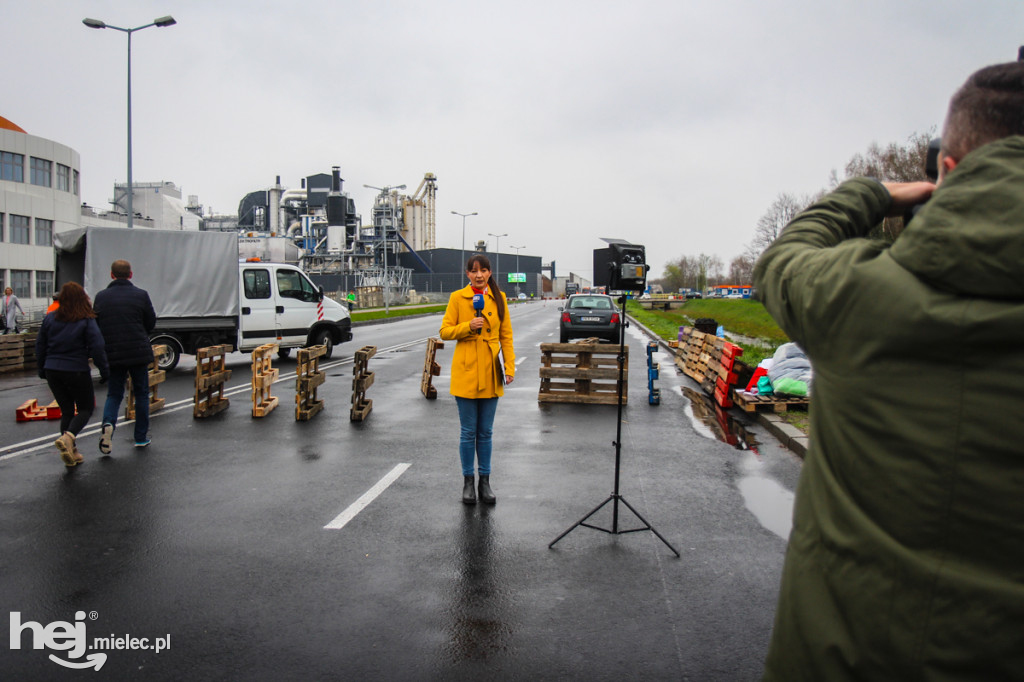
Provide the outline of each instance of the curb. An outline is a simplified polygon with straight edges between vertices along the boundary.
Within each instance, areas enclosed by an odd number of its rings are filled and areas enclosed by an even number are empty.
[[[774,413],[754,412],[753,416],[756,422],[762,426],[785,447],[789,449],[802,459],[805,458],[809,440],[809,436]],[[668,345],[668,342],[657,335],[633,317],[627,314],[627,319],[649,337],[658,342],[659,346],[673,355],[675,349]]]

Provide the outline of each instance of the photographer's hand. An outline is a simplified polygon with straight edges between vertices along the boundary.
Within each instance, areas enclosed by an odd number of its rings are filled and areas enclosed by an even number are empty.
[[[902,217],[913,207],[929,200],[937,185],[930,182],[915,182],[903,183],[887,182],[882,183],[892,198],[892,202],[886,215],[890,217]]]

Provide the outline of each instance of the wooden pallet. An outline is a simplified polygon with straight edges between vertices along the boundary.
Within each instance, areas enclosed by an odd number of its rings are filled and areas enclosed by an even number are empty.
[[[203,418],[213,416],[229,407],[229,400],[223,394],[225,382],[230,378],[232,371],[226,368],[226,354],[231,351],[231,347],[227,345],[217,345],[196,350],[196,370],[194,408],[193,413],[194,418]]]
[[[734,370],[736,360],[743,352],[741,348],[712,334],[704,333],[692,328],[686,327],[681,330],[677,349],[676,364],[685,374],[699,384],[706,393],[713,398],[719,406],[727,408],[732,406],[732,387],[736,384],[738,377]]]
[[[162,408],[165,404],[165,399],[158,396],[159,384],[166,380],[166,371],[158,369],[158,358],[168,352],[168,347],[162,344],[152,345],[154,356],[154,362],[150,364],[148,372],[149,394],[149,410],[150,414]],[[126,379],[127,399],[125,407],[125,420],[135,420],[135,400],[134,391],[130,377]]]
[[[296,408],[295,417],[297,421],[309,421],[324,408],[324,400],[317,397],[318,387],[325,382],[326,374],[319,369],[320,358],[326,354],[326,344],[297,350],[296,382]]]
[[[6,335],[0,335],[0,373],[7,372],[20,371],[24,369],[25,359],[25,344],[20,334],[8,334]]]
[[[734,391],[733,396],[736,405],[747,412],[766,411],[770,409],[777,413],[787,412],[791,409],[801,409],[806,410],[810,401],[808,397],[798,396],[780,396],[775,394],[768,396],[755,395],[740,391]]]
[[[43,420],[53,420],[60,419],[61,415],[61,410],[55,400],[46,406],[39,406],[36,399],[30,399],[16,409],[16,422]]]
[[[266,416],[278,405],[278,397],[270,395],[270,389],[279,376],[279,368],[272,368],[272,357],[278,350],[278,344],[263,344],[252,351],[252,417],[259,418]]]
[[[350,421],[364,421],[372,410],[372,400],[366,398],[365,392],[374,382],[374,373],[368,370],[368,360],[377,353],[377,346],[364,346],[354,354],[352,406],[350,412]]]
[[[619,345],[584,342],[572,343],[543,343],[539,345],[542,353],[540,372],[541,383],[538,401],[544,403],[606,404],[618,404]],[[627,345],[623,359],[623,375],[622,398],[623,404],[627,404],[628,394],[628,363],[629,349]]]
[[[432,377],[440,375],[441,367],[435,360],[436,356],[436,350],[445,348],[443,342],[438,338],[429,338],[427,342],[426,354],[421,383],[421,391],[427,399],[437,399],[437,390],[432,384]]]

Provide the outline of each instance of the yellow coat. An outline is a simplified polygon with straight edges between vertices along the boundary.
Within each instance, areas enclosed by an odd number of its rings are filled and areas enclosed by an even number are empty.
[[[507,302],[504,321],[500,320],[496,302],[489,288],[485,298],[484,317],[486,321],[479,335],[471,333],[469,322],[476,314],[472,304],[474,295],[471,285],[451,293],[440,331],[441,340],[457,340],[451,364],[450,394],[465,398],[491,398],[503,395],[503,383],[498,371],[511,376],[515,375],[515,356],[513,346],[513,334]],[[503,355],[504,367],[499,369],[497,361],[499,349]]]

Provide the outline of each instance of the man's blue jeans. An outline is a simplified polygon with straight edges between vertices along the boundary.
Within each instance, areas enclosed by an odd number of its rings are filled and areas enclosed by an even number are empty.
[[[475,399],[456,397],[460,419],[460,437],[459,452],[464,476],[474,476],[474,458],[478,466],[478,474],[489,475],[491,471],[492,439],[493,424],[499,398]]]
[[[132,381],[135,401],[135,421],[134,430],[135,442],[139,443],[146,442],[149,428],[149,390],[148,365],[122,366],[111,365],[110,370],[106,402],[104,408],[102,421],[116,426],[118,413],[125,392],[126,378],[130,376]]]

